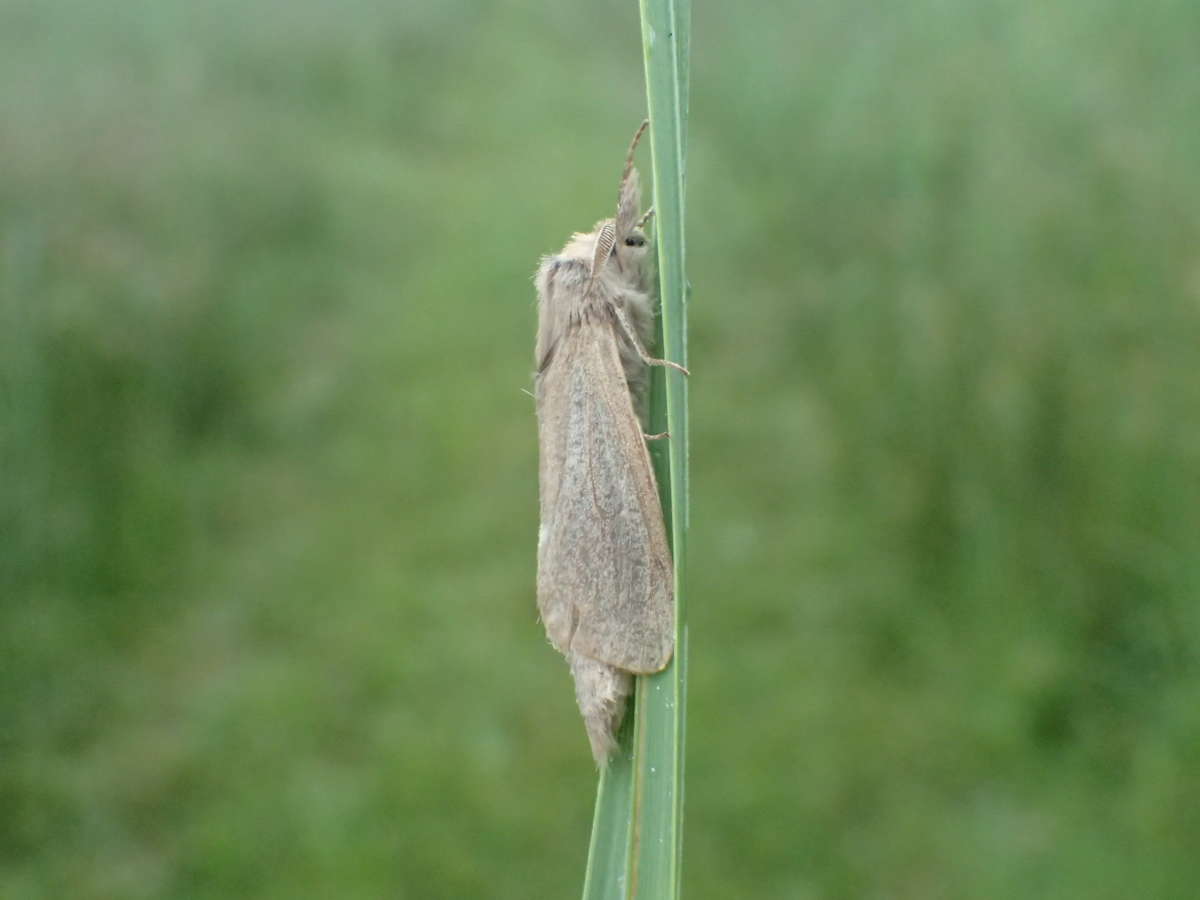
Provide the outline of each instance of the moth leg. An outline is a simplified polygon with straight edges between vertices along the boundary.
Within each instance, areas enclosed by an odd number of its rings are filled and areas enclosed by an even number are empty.
[[[650,206],[643,214],[636,224],[636,228],[643,228],[649,219],[654,216],[655,211],[653,206]]]
[[[683,366],[673,361],[651,357],[642,346],[641,343],[622,309],[614,303],[611,308],[630,341],[632,346],[643,363],[647,365],[664,366],[670,367],[690,376],[690,371]]]
[[[646,355],[644,355],[644,350],[641,355],[642,361],[648,365],[668,367],[675,369],[685,375],[690,377],[690,371],[685,367],[673,361],[664,359],[650,357]]]
[[[670,438],[670,432],[660,432],[662,433],[651,434],[643,433],[644,440],[649,441],[653,441]]]

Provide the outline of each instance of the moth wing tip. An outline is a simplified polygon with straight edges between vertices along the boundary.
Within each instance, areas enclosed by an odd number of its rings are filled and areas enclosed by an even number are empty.
[[[673,658],[674,652],[673,643],[665,653],[649,660],[635,668],[627,669],[637,675],[652,675],[664,671],[669,665]]]

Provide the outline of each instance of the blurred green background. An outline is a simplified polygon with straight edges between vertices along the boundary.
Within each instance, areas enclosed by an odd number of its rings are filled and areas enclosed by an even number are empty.
[[[559,898],[579,893],[596,779],[566,671],[535,619],[536,441],[530,386],[536,259],[611,210],[623,150],[645,109],[636,3],[211,0],[1,0],[0,12],[0,896],[7,898]],[[1200,6],[1190,0],[940,0],[727,4],[696,0],[689,184],[693,500],[685,895],[694,898],[1185,898],[1200,884],[1200,376]]]

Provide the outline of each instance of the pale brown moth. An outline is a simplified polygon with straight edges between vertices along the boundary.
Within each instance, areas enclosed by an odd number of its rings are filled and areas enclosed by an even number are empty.
[[[559,253],[542,258],[535,280],[538,297],[535,392],[539,431],[540,527],[538,545],[537,603],[550,642],[567,658],[594,758],[604,766],[613,749],[635,674],[655,673],[667,666],[674,649],[674,599],[673,566],[644,432],[650,364],[680,366],[650,357],[644,348],[653,338],[654,311],[646,237],[642,228],[650,212],[639,218],[640,190],[632,155],[648,123],[643,123],[632,140],[620,182],[616,217],[598,222],[590,233],[575,233]]]

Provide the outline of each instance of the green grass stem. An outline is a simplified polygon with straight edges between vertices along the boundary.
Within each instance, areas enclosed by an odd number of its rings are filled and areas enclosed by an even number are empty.
[[[664,900],[680,896],[684,781],[685,688],[687,665],[686,598],[686,539],[688,523],[687,380],[680,372],[656,369],[651,400],[651,430],[670,432],[670,440],[651,445],[675,562],[677,618],[676,651],[672,664],[662,673],[638,679],[634,708],[622,733],[621,750],[600,777],[583,900]],[[640,0],[650,131],[661,305],[660,345],[665,358],[687,365],[685,194],[690,9],[688,0]]]

